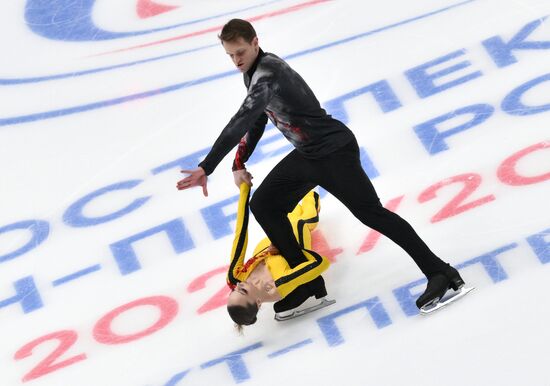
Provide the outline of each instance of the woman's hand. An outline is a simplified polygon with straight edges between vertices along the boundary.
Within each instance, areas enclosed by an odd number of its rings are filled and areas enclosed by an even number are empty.
[[[252,181],[253,177],[246,169],[241,169],[233,172],[234,180],[235,183],[238,188],[240,188],[240,186],[243,182],[247,184],[248,186],[252,186],[253,185],[251,179]]]

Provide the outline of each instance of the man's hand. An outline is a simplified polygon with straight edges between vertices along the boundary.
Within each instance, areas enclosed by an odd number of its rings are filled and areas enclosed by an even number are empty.
[[[253,185],[251,179],[252,181],[253,176],[245,169],[241,169],[233,172],[234,180],[235,183],[238,188],[240,188],[241,183],[245,183],[250,186],[252,186]]]
[[[193,187],[197,186],[201,186],[203,191],[204,196],[208,196],[207,185],[207,177],[205,171],[201,166],[197,168],[192,170],[181,170],[181,173],[186,173],[190,175],[181,180],[177,184],[177,190],[184,190]]]

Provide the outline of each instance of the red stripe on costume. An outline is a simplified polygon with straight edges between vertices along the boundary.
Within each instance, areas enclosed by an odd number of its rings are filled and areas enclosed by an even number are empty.
[[[240,272],[245,273],[246,273],[251,265],[257,260],[259,256],[254,256],[246,262],[240,270]]]
[[[247,143],[246,140],[246,136],[241,139],[241,140],[238,147],[237,152],[235,157],[233,170],[240,170],[245,168],[242,160],[244,157],[246,151],[246,147]]]

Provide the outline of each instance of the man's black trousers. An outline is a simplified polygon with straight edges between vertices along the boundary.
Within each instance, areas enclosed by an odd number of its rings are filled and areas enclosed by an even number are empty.
[[[333,153],[318,159],[310,159],[303,157],[296,149],[291,152],[274,167],[253,195],[250,204],[250,209],[270,240],[293,267],[306,260],[302,253],[302,249],[295,237],[287,216],[308,191],[319,185],[330,193],[346,206],[362,223],[386,236],[397,244],[409,254],[423,273],[428,277],[445,270],[448,265],[433,253],[413,229],[409,223],[396,214],[383,207],[370,180],[364,171],[361,165],[357,140],[352,141]]]

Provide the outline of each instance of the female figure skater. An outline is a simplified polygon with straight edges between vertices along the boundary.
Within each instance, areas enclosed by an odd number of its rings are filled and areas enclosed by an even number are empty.
[[[302,248],[307,260],[291,269],[285,259],[267,237],[257,245],[251,258],[244,262],[248,239],[248,231],[250,186],[243,182],[240,186],[240,196],[237,215],[236,232],[232,249],[231,261],[227,276],[227,284],[233,290],[229,296],[227,305],[228,313],[236,324],[239,331],[243,331],[241,326],[255,323],[260,305],[265,302],[275,302],[274,309],[278,313],[292,309],[300,305],[310,296],[314,296],[318,299],[326,296],[326,292],[323,279],[320,275],[330,264],[328,260],[311,250],[311,233],[318,223],[319,203],[319,196],[316,192],[310,191],[288,216],[296,238]]]

